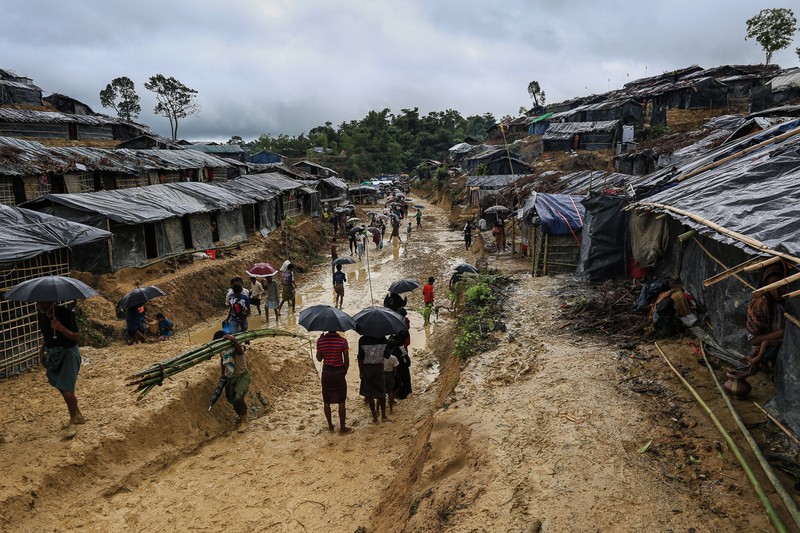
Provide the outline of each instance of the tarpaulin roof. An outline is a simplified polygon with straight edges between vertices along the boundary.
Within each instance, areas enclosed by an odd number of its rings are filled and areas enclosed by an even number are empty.
[[[0,137],[0,174],[11,175],[37,175],[50,172],[64,172],[75,169],[90,171],[106,171],[130,174],[137,174],[150,170],[173,170],[207,168],[228,168],[233,165],[223,159],[194,150],[167,150],[151,149],[147,150],[113,149],[82,147],[46,147],[39,142],[25,141],[8,137]]]
[[[585,196],[579,195],[551,194],[533,192],[524,202],[522,210],[522,219],[530,222],[534,216],[538,216],[542,231],[547,234],[554,235],[569,235],[582,231],[585,215],[585,208],[581,202]]]
[[[279,192],[296,189],[302,186],[301,183],[284,175],[274,172],[269,173],[251,174],[235,178],[235,180],[246,178],[253,180],[262,186],[274,192]]]
[[[321,179],[321,181],[331,186],[331,187],[343,190],[347,190],[348,184],[342,180],[336,177],[327,177]]]
[[[189,214],[213,211],[222,207],[211,207],[205,202],[168,185],[159,184],[132,188],[72,194],[49,194],[26,203],[22,205],[34,207],[44,206],[52,203],[91,213],[97,213],[119,223],[136,224],[157,221]]]
[[[449,152],[462,153],[466,153],[474,149],[479,148],[479,146],[468,144],[470,143],[462,142],[453,146],[448,149]]]
[[[58,217],[18,207],[11,207],[0,204],[0,260],[0,265],[12,263],[22,260],[32,258],[42,253],[66,247],[79,245],[112,237],[110,232],[86,225],[68,221]]]
[[[623,187],[628,183],[635,180],[635,176],[616,172],[592,171],[577,171],[559,177],[559,185],[561,185],[561,192],[565,194],[587,193],[591,190],[599,191],[611,187]]]
[[[526,175],[523,174],[512,174],[508,175],[492,175],[468,176],[466,182],[466,187],[497,188],[501,188],[513,183]]]
[[[621,122],[618,119],[611,121],[583,122],[567,122],[561,123],[555,122],[551,122],[549,127],[543,136],[543,140],[563,140],[570,139],[572,135],[596,132],[606,132],[615,130]]]
[[[733,231],[753,238],[773,249],[785,251],[796,256],[800,255],[800,219],[797,215],[797,207],[800,203],[800,131],[800,119],[796,119],[714,149],[682,165],[672,174],[659,173],[664,188],[636,205],[645,205],[658,211],[665,210],[647,204],[660,204],[681,209]],[[673,216],[711,238],[751,250],[739,241],[710,230],[707,226],[680,214],[666,210]],[[767,144],[743,154],[746,149],[762,142]],[[679,176],[687,176],[682,182],[675,179]],[[726,156],[732,159],[720,163]]]
[[[530,120],[528,123],[531,124],[546,120],[553,116],[554,112],[549,112],[542,115],[536,117]]]
[[[240,207],[242,204],[253,203],[238,196],[232,192],[216,186],[210,183],[196,182],[176,182],[166,184],[166,187],[174,189],[200,200],[212,209],[230,210]]]

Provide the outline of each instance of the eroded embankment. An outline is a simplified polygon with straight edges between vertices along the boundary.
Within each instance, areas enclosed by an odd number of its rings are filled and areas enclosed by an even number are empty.
[[[201,367],[184,372],[160,389],[153,390],[125,420],[90,420],[69,448],[56,444],[64,458],[55,465],[43,470],[35,463],[20,483],[7,487],[0,505],[2,509],[2,530],[39,530],[49,524],[68,523],[75,527],[81,527],[80,508],[98,506],[98,501],[135,490],[142,482],[183,457],[192,455],[218,438],[227,436],[233,428],[234,414],[223,397],[209,413],[209,397],[219,378],[218,366],[213,362],[207,362]],[[266,343],[254,341],[247,353],[253,379],[248,400],[252,412],[269,412],[282,394],[313,371],[309,358],[288,358],[281,360],[271,357]]]

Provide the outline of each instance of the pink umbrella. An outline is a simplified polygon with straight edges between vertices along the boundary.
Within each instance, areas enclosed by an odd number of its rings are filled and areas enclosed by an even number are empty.
[[[275,267],[268,263],[257,263],[252,266],[245,271],[252,277],[261,278],[274,275],[279,271]]]

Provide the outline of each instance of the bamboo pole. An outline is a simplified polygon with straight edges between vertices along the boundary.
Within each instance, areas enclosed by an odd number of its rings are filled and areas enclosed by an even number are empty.
[[[784,317],[795,325],[795,326],[800,327],[800,320],[795,317],[789,313],[788,312],[784,312]]]
[[[777,142],[791,137],[800,134],[800,128],[795,128],[795,129],[744,149],[714,162],[710,164],[690,172],[677,177],[676,180],[679,182],[711,169],[718,167],[727,162],[747,154],[748,153]]]
[[[706,279],[703,283],[705,287],[715,284],[743,271],[748,271],[748,268],[754,264],[759,265],[766,261],[762,261],[760,257],[752,258],[736,266],[729,268],[723,272]],[[780,258],[771,258],[779,262]]]
[[[800,295],[800,290],[798,290],[786,294],[781,298],[786,299],[787,299]]]
[[[771,284],[764,286],[753,291],[753,297],[759,296],[779,287],[785,286],[796,280],[800,280],[800,273],[792,275]]]
[[[779,495],[796,526],[800,529],[800,511],[792,498],[788,494],[769,463],[762,453],[759,446],[755,441],[736,411],[730,399],[723,388],[720,384],[708,360],[701,342],[701,351],[705,363],[734,420],[740,431],[745,438],[773,487]]]
[[[793,434],[789,429],[784,426],[767,411],[760,405],[756,402],[753,402],[756,407],[772,422],[788,436],[796,445],[800,446],[800,439]]]
[[[728,267],[706,249],[699,240],[695,238],[694,241],[701,249],[707,256],[724,268],[727,269]],[[751,284],[739,276],[733,273],[733,277],[734,277],[745,285],[752,290],[756,288]]]
[[[673,372],[690,392],[710,418],[721,434],[741,465],[754,488],[772,523],[779,532],[786,532],[787,530],[777,513],[775,509],[752,470],[747,463],[740,450],[730,435],[710,408],[703,400],[696,391],[672,364],[657,343],[653,343],[670,368]]]
[[[745,272],[750,272],[758,270],[762,268],[778,262],[782,259],[779,257],[771,257],[771,258],[761,261],[758,263],[749,266],[744,269]]]
[[[761,252],[766,253],[783,258],[796,264],[800,263],[800,258],[770,248],[766,245],[757,240],[726,228],[700,216],[685,210],[659,203],[646,202],[646,203],[637,204],[643,207],[648,207],[662,209],[684,216],[694,221],[702,224],[718,232],[741,242]]]

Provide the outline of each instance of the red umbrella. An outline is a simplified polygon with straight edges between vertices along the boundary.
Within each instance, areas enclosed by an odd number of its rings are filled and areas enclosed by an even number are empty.
[[[261,278],[275,275],[278,271],[275,267],[268,263],[257,263],[252,266],[245,271],[252,277]]]

